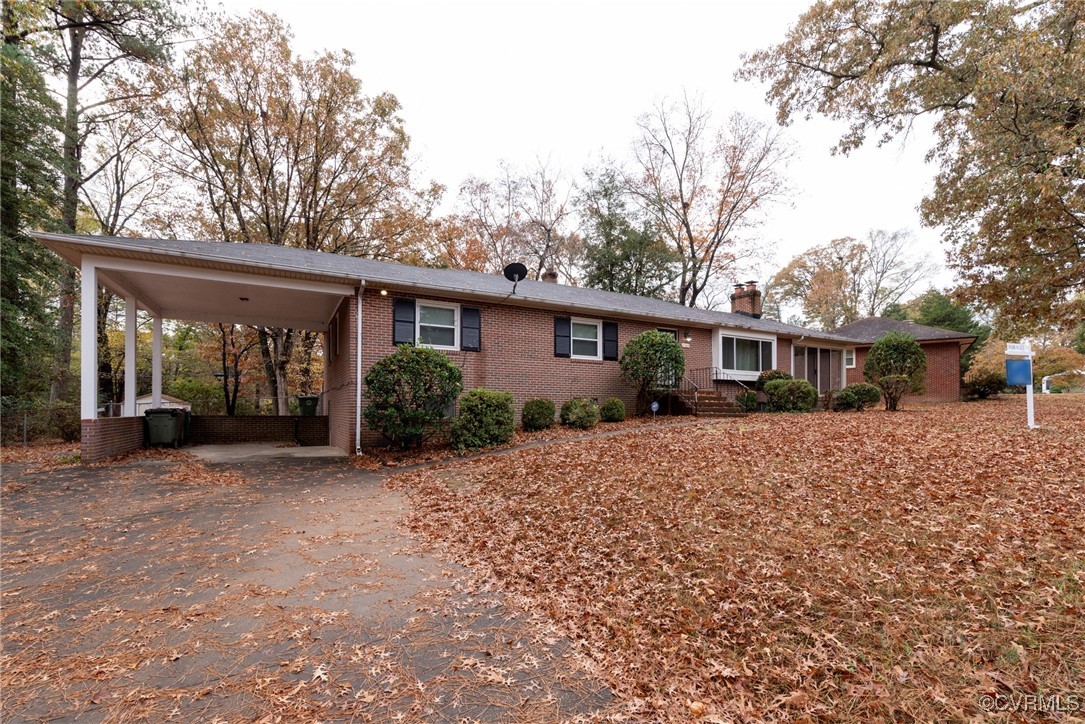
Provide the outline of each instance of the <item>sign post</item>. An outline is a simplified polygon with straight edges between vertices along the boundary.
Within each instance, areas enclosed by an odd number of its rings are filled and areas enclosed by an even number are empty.
[[[1038,428],[1034,420],[1034,398],[1032,364],[1033,351],[1029,342],[1023,343],[1007,343],[1006,354],[1010,356],[1024,357],[1024,359],[1011,359],[1006,361],[1007,384],[1013,386],[1025,386],[1027,398],[1027,422],[1030,429]]]

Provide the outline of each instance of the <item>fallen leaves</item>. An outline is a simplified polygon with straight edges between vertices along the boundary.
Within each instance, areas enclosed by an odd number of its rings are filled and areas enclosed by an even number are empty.
[[[1037,400],[1040,431],[1025,429],[1023,399],[919,407],[899,413],[765,415],[551,446],[397,475],[392,484],[407,490],[414,507],[408,524],[474,569],[480,581],[495,580],[527,608],[543,612],[597,661],[626,705],[645,718],[799,719],[821,717],[831,711],[844,718],[936,720],[982,716],[978,697],[992,691],[1080,693],[1085,669],[1085,515],[1085,398],[1053,395]]]

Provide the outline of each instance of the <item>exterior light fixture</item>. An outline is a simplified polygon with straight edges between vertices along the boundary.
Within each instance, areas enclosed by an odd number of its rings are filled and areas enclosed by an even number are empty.
[[[687,344],[692,342],[692,335],[691,331],[687,329],[684,334],[684,340]]]
[[[380,295],[383,296],[387,296],[388,293],[386,289],[381,289],[380,291]]]

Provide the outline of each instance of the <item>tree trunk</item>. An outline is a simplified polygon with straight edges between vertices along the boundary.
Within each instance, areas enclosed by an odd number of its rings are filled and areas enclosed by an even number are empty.
[[[64,184],[61,213],[63,227],[74,234],[76,227],[80,178],[80,157],[78,93],[82,59],[82,51],[85,29],[80,27],[69,28],[70,60],[67,71],[67,86],[63,152]],[[53,379],[50,390],[50,401],[66,400],[68,394],[75,314],[76,276],[74,269],[67,268],[61,277],[59,297],[59,319],[53,365]]]
[[[309,331],[301,332],[301,343],[302,353],[299,367],[300,381],[300,394],[309,395],[313,395],[313,357],[318,336],[316,332]]]
[[[260,327],[258,333],[265,374],[270,390],[270,395],[275,401],[275,415],[289,415],[287,368],[291,357],[296,330],[289,329]]]

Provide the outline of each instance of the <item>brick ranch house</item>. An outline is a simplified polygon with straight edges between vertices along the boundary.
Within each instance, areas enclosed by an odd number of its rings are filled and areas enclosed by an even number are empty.
[[[102,285],[125,300],[126,387],[123,417],[98,417],[96,366],[81,365],[82,461],[91,462],[132,450],[142,444],[142,420],[136,416],[135,330],[137,309],[149,313],[152,320],[152,399],[161,400],[162,319],[232,323],[314,330],[324,333],[324,388],[321,395],[321,417],[308,419],[201,416],[192,421],[196,441],[239,442],[292,434],[303,444],[331,444],[352,453],[381,439],[363,423],[364,375],[375,362],[393,352],[397,344],[414,341],[444,350],[462,370],[465,389],[482,386],[512,393],[518,415],[525,400],[542,396],[560,403],[580,395],[601,400],[616,395],[632,407],[635,391],[621,380],[618,359],[624,344],[644,330],[659,329],[674,334],[686,354],[686,373],[681,385],[687,399],[706,410],[753,383],[762,370],[778,368],[809,380],[820,391],[838,389],[850,382],[867,344],[843,333],[812,330],[761,318],[761,293],[753,282],[734,287],[731,313],[696,309],[665,301],[541,281],[520,281],[517,287],[500,275],[412,266],[270,245],[37,233],[36,238],[82,272],[82,309],[96,310],[95,287]],[[931,359],[930,376],[957,375],[960,346],[948,345]],[[81,317],[81,360],[98,359],[95,314]],[[926,399],[958,400],[959,389],[938,385]]]

